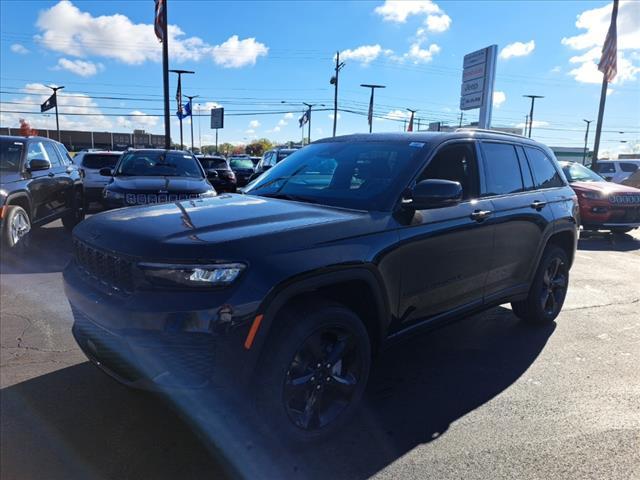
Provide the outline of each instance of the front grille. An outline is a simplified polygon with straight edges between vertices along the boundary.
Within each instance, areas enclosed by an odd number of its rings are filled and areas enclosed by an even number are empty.
[[[127,205],[140,205],[164,203],[171,203],[179,201],[192,200],[200,198],[201,194],[193,193],[127,193],[125,197],[125,201]]]
[[[610,203],[617,205],[640,205],[640,194],[617,194],[609,196]]]
[[[127,293],[132,292],[134,287],[133,272],[133,262],[119,256],[96,249],[79,240],[74,239],[74,254],[76,263],[82,271],[102,284],[114,290]]]

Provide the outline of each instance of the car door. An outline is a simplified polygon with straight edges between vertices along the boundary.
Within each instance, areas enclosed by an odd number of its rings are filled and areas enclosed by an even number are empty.
[[[495,228],[495,238],[493,254],[485,286],[485,302],[490,302],[520,290],[526,291],[531,265],[535,258],[544,233],[554,219],[543,193],[535,188],[533,178],[522,149],[509,142],[489,141],[481,141],[482,163],[485,181],[481,194],[482,198],[491,199],[494,209],[491,221]]]
[[[31,221],[34,223],[46,218],[54,213],[55,203],[53,196],[55,191],[56,180],[54,171],[52,169],[28,172],[29,181],[29,189],[31,197],[32,207],[32,216]],[[42,141],[29,141],[27,145],[27,156],[25,166],[27,168],[31,160],[38,159],[43,159],[51,162]]]
[[[416,181],[435,178],[461,182],[463,190],[463,200],[459,204],[443,208],[416,211],[406,225],[399,229],[399,247],[395,253],[401,266],[401,288],[399,307],[400,328],[404,328],[462,308],[481,304],[484,285],[493,247],[493,226],[488,222],[493,208],[490,200],[478,198],[481,173],[478,167],[476,146],[473,141],[457,141],[441,146]]]
[[[49,141],[44,141],[43,145],[52,165],[51,171],[54,175],[53,178],[54,182],[52,188],[53,188],[51,206],[52,204],[52,214],[62,214],[66,211],[72,208],[74,181],[72,175],[73,170],[60,155],[54,143]]]

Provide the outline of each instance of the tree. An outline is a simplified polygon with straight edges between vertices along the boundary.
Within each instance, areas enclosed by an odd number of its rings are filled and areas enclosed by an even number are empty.
[[[233,151],[235,147],[231,144],[227,142],[226,142],[219,145],[219,151],[221,154],[228,155]]]
[[[273,147],[273,143],[269,140],[265,138],[261,138],[253,142],[246,146],[245,151],[248,154],[254,156],[263,156],[264,152],[269,150]]]
[[[21,136],[36,136],[38,135],[38,131],[32,128],[30,124],[27,120],[23,119],[19,119],[20,124],[19,131]]]

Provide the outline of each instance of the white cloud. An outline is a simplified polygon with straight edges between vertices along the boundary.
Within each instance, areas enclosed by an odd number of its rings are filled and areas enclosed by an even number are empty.
[[[602,73],[597,70],[597,65],[600,59],[602,47],[609,27],[611,18],[612,3],[605,6],[587,10],[578,15],[575,26],[585,31],[576,35],[562,38],[561,43],[573,50],[587,50],[581,55],[573,56],[569,59],[570,63],[579,65],[568,72],[577,82],[598,84],[602,82]],[[617,44],[618,50],[617,75],[613,82],[614,84],[623,83],[627,81],[635,81],[640,70],[640,65],[633,62],[640,59],[640,10],[636,2],[628,0],[621,0],[619,6],[617,25]]]
[[[104,67],[101,63],[96,64],[90,61],[76,60],[71,60],[64,58],[60,58],[55,69],[60,70],[66,70],[83,77],[88,77],[93,76],[104,69]]]
[[[160,117],[150,116],[146,116],[145,112],[135,110],[129,113],[133,116],[127,117],[119,116],[116,120],[117,126],[129,130],[137,129],[150,130],[157,126]]]
[[[382,16],[385,21],[400,23],[406,22],[407,18],[412,15],[429,14],[436,14],[442,12],[437,4],[429,0],[386,0],[384,4],[375,8],[375,13]]]
[[[363,45],[353,49],[346,49],[340,53],[341,60],[352,60],[360,62],[365,65],[368,64],[377,58],[382,53],[390,53],[390,51],[385,50],[378,44],[374,45]]]
[[[153,24],[134,23],[126,16],[121,14],[105,15],[94,17],[90,13],[82,11],[68,0],[61,0],[60,2],[39,14],[36,24],[41,33],[34,38],[43,46],[53,51],[80,58],[95,56],[114,59],[130,65],[138,65],[148,61],[160,62],[162,47],[155,36]],[[175,25],[168,25],[170,59],[178,62],[189,61],[198,61],[205,58],[212,58],[215,63],[224,67],[235,68],[254,64],[258,56],[267,55],[268,47],[252,38],[241,40],[235,34],[222,44],[213,46],[197,37],[186,37],[184,31]]]
[[[333,113],[329,113],[328,116],[329,119],[332,120],[334,119],[334,115]],[[341,115],[338,111],[337,115],[337,119],[341,119]]]
[[[439,33],[443,32],[449,29],[451,24],[451,18],[445,14],[440,15],[429,15],[425,21],[425,24],[430,32]]]
[[[249,126],[251,129],[255,129],[260,127],[261,125],[259,121],[257,120],[252,120],[249,122]]]
[[[549,125],[549,123],[545,121],[540,121],[534,120],[532,126],[532,128],[547,126]],[[517,128],[525,128],[525,124],[526,123],[522,122],[520,123],[513,125]],[[527,123],[527,127],[528,129],[528,125]]]
[[[277,125],[280,127],[288,125],[288,122],[286,120],[282,119],[279,120]]]
[[[562,69],[561,66],[554,66],[550,71],[550,73],[560,73]]]
[[[30,52],[27,48],[20,44],[19,43],[15,43],[10,46],[10,50],[14,53],[20,54],[23,55],[30,53]]]
[[[284,114],[284,119],[292,119],[294,116],[292,112],[291,112]]]
[[[422,63],[427,63],[431,61],[434,55],[440,52],[440,47],[436,44],[432,44],[426,49],[421,47],[422,42],[418,41],[411,44],[409,51],[403,55],[402,59],[407,59],[411,61],[415,64]]]
[[[253,129],[247,129],[246,131],[245,129],[245,134],[250,134],[248,135],[255,134],[255,130]]]
[[[237,68],[249,65],[255,65],[258,57],[267,55],[269,49],[263,43],[257,42],[255,38],[248,38],[240,41],[237,35],[233,35],[226,41],[220,45],[216,45],[210,50],[215,63],[226,68]]]
[[[494,91],[493,94],[493,106],[497,108],[501,108],[500,107],[506,100],[506,94],[502,91]]]
[[[385,115],[384,118],[390,120],[401,120],[405,119],[409,117],[409,113],[405,111],[399,110],[392,110]]]
[[[504,60],[508,59],[512,57],[517,57],[526,56],[533,52],[535,48],[535,44],[534,39],[530,41],[525,43],[521,42],[516,42],[509,44],[503,48],[500,52],[499,57]]]

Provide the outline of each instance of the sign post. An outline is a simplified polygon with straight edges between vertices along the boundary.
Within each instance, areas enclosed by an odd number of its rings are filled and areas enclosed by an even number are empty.
[[[460,101],[460,110],[467,110],[480,108],[479,119],[479,128],[489,129],[491,125],[492,105],[492,101],[495,78],[495,73],[497,53],[497,45],[490,46],[465,55],[463,62],[463,70]]]
[[[211,128],[216,130],[216,138],[215,142],[216,154],[218,153],[218,129],[224,128],[224,108],[212,108],[211,111]]]

